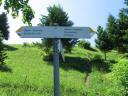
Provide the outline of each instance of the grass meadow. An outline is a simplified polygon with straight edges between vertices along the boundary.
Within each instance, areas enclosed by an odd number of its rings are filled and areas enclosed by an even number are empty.
[[[111,72],[114,64],[115,65],[122,58],[124,58],[124,54],[120,54],[113,50],[113,51],[107,53],[107,61],[108,62],[104,61],[104,57],[103,53],[96,49],[94,50],[86,50],[79,47],[74,47],[72,53],[65,53],[65,57],[66,61],[64,62],[60,62],[60,91],[61,96],[126,96],[124,95],[123,95],[125,91],[123,85],[111,82],[114,80]],[[53,96],[54,89],[53,88],[53,62],[44,60],[42,54],[44,54],[41,49],[37,47],[29,46],[24,47],[23,45],[8,45],[7,48],[7,53],[6,66],[1,69],[0,74],[0,96]],[[116,71],[118,68],[117,66]]]
[[[35,47],[23,47],[19,45],[14,45],[9,47],[7,53],[8,57],[6,60],[6,66],[9,68],[5,71],[7,72],[0,72],[0,96],[53,96],[53,64],[54,63],[50,62],[43,61],[41,54],[41,50]],[[60,67],[60,80],[61,92],[61,96],[85,96],[85,88],[84,79],[86,75],[84,72],[80,72],[79,70],[75,70],[74,68],[69,68],[68,70],[68,65],[64,66],[64,68],[62,64],[62,67]],[[71,62],[67,63],[68,64]]]

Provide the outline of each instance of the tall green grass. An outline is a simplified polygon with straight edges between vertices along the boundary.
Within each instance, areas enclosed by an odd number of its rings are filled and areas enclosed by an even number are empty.
[[[104,55],[98,50],[87,50],[77,47],[73,48],[73,49],[72,53],[67,53],[65,54],[66,62],[61,62],[60,67],[60,86],[61,96],[124,96],[124,90],[121,84],[116,83],[112,82],[111,75],[110,75],[113,68],[113,65],[118,63],[118,61],[124,57],[123,54],[120,54],[115,51],[108,52],[107,55],[107,60],[110,62],[105,62],[104,59]],[[30,46],[15,45],[7,46],[7,53],[8,57],[6,60],[6,66],[9,67],[4,69],[5,72],[0,71],[0,96],[53,96],[53,63],[50,61],[44,61],[42,56],[45,52],[42,53],[42,50],[36,46],[36,47],[29,45]],[[88,79],[88,82],[86,82],[86,79]]]
[[[87,86],[86,87],[87,96],[125,96],[125,91],[122,85],[117,82],[114,82],[108,78],[105,74],[100,72],[95,69],[89,76],[89,82]]]
[[[13,45],[7,50],[8,57],[6,60],[6,65],[12,70],[9,72],[0,72],[0,96],[53,96],[53,66],[52,62],[48,62],[44,61],[43,60],[41,57],[41,50],[35,47],[23,47],[19,45]],[[86,75],[78,70],[73,69],[69,69],[67,70],[62,67],[60,69],[60,82],[61,92],[61,96],[85,96],[85,88],[84,79]]]

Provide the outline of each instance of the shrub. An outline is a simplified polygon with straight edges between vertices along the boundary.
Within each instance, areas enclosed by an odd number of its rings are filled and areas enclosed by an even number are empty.
[[[87,95],[88,96],[125,96],[124,93],[124,89],[122,85],[116,82],[115,82],[108,80],[108,78],[104,76],[107,76],[102,73],[98,71],[95,71],[98,69],[93,69],[93,71],[89,76],[89,82],[86,89]]]
[[[43,47],[42,43],[37,42],[33,42],[31,45],[32,47],[36,47],[41,48]]]
[[[118,62],[120,63],[115,64],[112,70],[113,72],[112,73],[113,77],[116,81],[117,82],[121,83],[124,87],[126,91],[126,96],[128,96],[128,60],[127,59],[123,59]]]
[[[4,63],[5,65],[4,59],[5,61],[6,55],[3,42],[2,43],[3,38],[0,34],[0,68]]]
[[[78,46],[85,49],[91,49],[90,43],[88,41],[82,40],[80,42],[79,40]]]
[[[23,45],[23,47],[30,47],[30,44],[26,42],[24,42]]]

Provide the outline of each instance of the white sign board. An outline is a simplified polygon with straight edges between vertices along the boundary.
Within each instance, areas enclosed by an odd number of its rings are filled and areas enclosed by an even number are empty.
[[[89,27],[68,27],[52,26],[33,26],[31,27],[26,26],[22,27],[16,31],[18,35],[22,38],[91,38],[91,37],[94,33],[94,31]]]

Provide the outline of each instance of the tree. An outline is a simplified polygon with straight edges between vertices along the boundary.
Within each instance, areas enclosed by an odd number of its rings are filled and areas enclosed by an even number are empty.
[[[124,40],[125,43],[123,45],[125,49],[125,52],[128,52],[128,29],[126,30],[125,31],[125,35],[123,36]]]
[[[128,45],[128,43],[124,41],[127,41],[128,37],[126,37],[127,33],[126,32],[128,31],[126,31],[128,28],[128,16],[126,12],[122,9],[119,13],[119,17],[118,22],[119,29],[120,35],[119,33],[120,37],[118,39],[120,44],[119,48],[121,49],[118,51],[125,52],[127,49],[127,47],[123,45]]]
[[[8,28],[9,28],[7,21],[7,17],[5,13],[1,13],[3,14],[0,14],[0,32],[3,38],[7,40],[8,40],[9,34]]]
[[[54,26],[55,22],[57,25],[58,26],[72,26],[73,24],[74,23],[70,20],[69,19],[68,15],[63,9],[63,8],[58,5],[59,6],[54,5],[52,6],[51,6],[47,8],[48,14],[47,16],[42,15],[41,19],[40,20],[40,24],[38,25],[43,26]],[[72,47],[73,47],[77,40],[75,39],[61,39],[62,41],[62,43],[65,49],[69,52],[71,52]],[[48,53],[48,51],[51,47],[53,43],[52,41],[54,40],[50,39],[43,39],[44,45],[46,46],[44,46],[47,51]]]
[[[32,24],[31,23],[31,21],[34,17],[34,12],[30,6],[28,4],[29,0],[0,0],[0,7],[3,7],[1,6],[3,3],[4,9],[8,12],[6,13],[11,13],[14,18],[15,18],[19,15],[19,11],[21,11],[23,16],[22,19],[24,23]]]
[[[1,13],[3,14],[0,14],[0,68],[4,63],[4,61],[6,57],[6,54],[4,49],[4,45],[2,41],[4,40],[2,39],[6,39],[7,40],[9,36],[9,32],[8,29],[9,27],[7,21],[7,17],[5,13]]]
[[[106,26],[106,30],[108,33],[109,38],[113,46],[112,45],[113,49],[120,49],[118,48],[120,45],[119,41],[120,43],[119,37],[120,39],[120,33],[119,28],[117,22],[117,20],[114,16],[110,15],[109,14],[108,21],[108,22]]]
[[[120,51],[127,52],[128,52],[128,0],[124,0],[124,2],[126,6],[126,7],[121,9],[119,13],[119,17],[118,20],[119,25],[120,33],[122,33],[122,43],[121,41],[122,45],[122,50]]]
[[[97,36],[96,43],[96,47],[99,48],[103,53],[104,51],[104,55],[106,61],[106,52],[112,49],[110,40],[108,36],[108,33],[104,30],[103,29],[101,26],[98,26],[97,31]]]
[[[128,7],[128,0],[124,0],[124,2]]]

